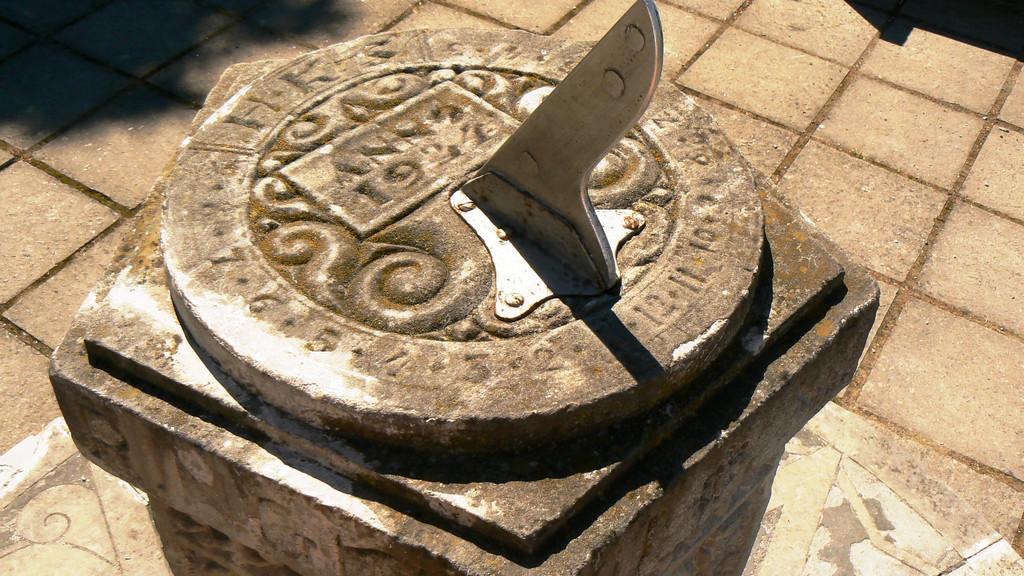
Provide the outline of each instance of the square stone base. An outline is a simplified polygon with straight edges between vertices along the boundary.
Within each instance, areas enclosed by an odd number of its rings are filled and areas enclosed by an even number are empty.
[[[74,439],[82,453],[107,470],[147,492],[170,565],[180,574],[527,575],[740,574],[752,547],[784,445],[852,377],[877,308],[878,294],[873,280],[770,195],[763,197],[768,248],[747,326],[695,388],[672,396],[660,407],[597,438],[489,460],[510,469],[533,467],[528,473],[495,480],[492,475],[455,482],[416,473],[416,466],[393,466],[388,453],[302,430],[256,403],[239,403],[228,391],[197,385],[225,380],[180,327],[167,296],[159,246],[159,194],[142,211],[126,243],[134,248],[113,268],[54,355],[50,378]],[[495,536],[494,526],[530,526],[534,518],[546,518],[544,531],[527,551]],[[119,281],[146,301],[126,313],[104,305],[104,292]],[[234,84],[274,63],[232,68],[209,100],[225,100]],[[170,371],[160,357],[165,349],[189,356],[187,373]],[[488,499],[476,491],[485,489],[506,499]]]
[[[785,444],[852,376],[877,307],[877,288],[864,272],[847,264],[839,286],[824,300],[813,304],[734,374],[691,414],[680,415],[655,446],[590,501],[572,512],[550,542],[533,554],[519,553],[416,505],[349,478],[249,428],[240,426],[143,379],[94,367],[85,345],[88,317],[76,324],[54,356],[51,378],[76,443],[88,458],[147,492],[172,565],[181,573],[274,574],[478,574],[740,574],[768,500],[769,487]],[[775,275],[760,285],[762,306],[774,313],[797,287],[781,288],[779,275],[787,268],[785,238],[814,235],[772,198],[764,198]],[[739,357],[751,344],[743,339],[721,359],[725,364]],[[138,225],[140,235],[153,232],[145,214]],[[533,490],[545,489],[541,479]]]

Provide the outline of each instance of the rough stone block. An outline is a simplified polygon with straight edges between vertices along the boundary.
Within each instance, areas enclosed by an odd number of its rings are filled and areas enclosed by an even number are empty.
[[[209,319],[188,283],[214,281],[224,291],[249,286],[246,297],[259,296],[264,285],[253,276],[207,276],[202,265],[189,280],[179,272],[184,254],[173,238],[187,225],[205,227],[213,239],[234,233],[211,218],[184,217],[174,203],[194,201],[189,185],[212,157],[228,171],[206,174],[210,202],[219,192],[213,180],[233,170],[230,158],[245,151],[271,121],[254,108],[244,118],[218,106],[249,106],[237,93],[253,95],[292,69],[270,63],[230,68],[194,124],[194,132],[127,240],[137,251],[123,255],[83,308],[83,313],[55,355],[51,379],[76,441],[88,458],[148,492],[170,563],[179,570],[298,574],[663,574],[678,571],[738,574],[753,542],[783,445],[851,378],[877,306],[877,288],[864,271],[849,263],[769,192],[758,196],[756,176],[706,115],[686,97],[657,99],[648,124],[641,125],[653,142],[671,142],[672,175],[683,180],[690,198],[722,206],[691,221],[684,203],[674,224],[703,231],[690,241],[716,242],[692,261],[700,281],[736,284],[690,318],[722,305],[736,322],[721,339],[684,323],[673,327],[674,343],[662,342],[639,321],[625,323],[660,365],[678,370],[672,379],[650,379],[653,372],[622,373],[631,357],[591,362],[606,351],[595,344],[575,351],[572,362],[590,362],[593,375],[563,380],[566,387],[597,396],[613,374],[625,384],[612,411],[582,395],[561,415],[572,427],[548,426],[544,412],[525,412],[532,401],[563,402],[561,367],[550,367],[550,399],[512,393],[474,401],[503,410],[501,418],[524,418],[497,444],[487,438],[504,423],[466,420],[459,436],[447,433],[450,421],[419,427],[417,412],[405,415],[410,428],[359,433],[350,425],[317,418],[253,385],[253,374],[229,365],[199,322],[183,328],[182,319]],[[444,49],[444,64],[474,62],[478,53],[510,54],[511,64],[537,74],[557,75],[584,52],[581,46],[551,49],[552,41],[509,32],[465,31],[424,36],[416,32],[371,37],[299,60],[290,85],[323,81],[322,62],[339,62],[338,53],[356,54],[367,70],[380,65],[375,58],[425,58],[423,50]],[[502,98],[501,79],[489,76],[449,87],[457,75],[431,74],[438,88],[408,77],[401,84],[442,99],[456,94],[485,119],[509,108]],[[280,171],[313,194],[325,191],[315,178],[328,167],[301,170],[310,148],[297,155],[280,145],[259,170]],[[421,331],[446,345],[461,346],[465,333],[355,317],[379,334]],[[338,213],[357,235],[369,237],[392,224],[373,213]],[[307,358],[327,358],[364,337],[307,339]],[[447,380],[447,397],[491,385],[503,372]],[[628,268],[659,260],[656,252],[624,256],[624,302],[639,275]],[[427,230],[447,214],[426,200],[406,218]],[[440,366],[403,376],[409,397],[432,385]],[[682,183],[651,188],[642,201],[670,207]],[[642,179],[621,191],[606,187],[593,192],[599,206],[644,185]],[[393,376],[377,365],[352,365],[375,375],[381,386],[365,391],[377,395]],[[214,252],[210,263],[236,265],[238,251]],[[476,345],[497,347],[505,336],[484,331]],[[329,401],[336,392],[328,380],[311,381]],[[727,232],[707,232],[718,217],[735,223]],[[661,309],[674,314],[673,301],[657,293]],[[418,410],[451,410],[447,404],[430,401]],[[511,351],[504,374],[520,370]],[[404,111],[423,104],[413,90]],[[375,127],[387,126],[390,116],[381,112]],[[458,90],[470,90],[489,99],[478,101]],[[533,49],[544,57],[534,60],[520,56]],[[256,333],[221,333],[227,340]],[[647,242],[673,242],[653,233]],[[623,340],[604,342],[614,353]],[[266,310],[263,304],[247,308],[254,315]],[[170,238],[159,243],[161,225]]]

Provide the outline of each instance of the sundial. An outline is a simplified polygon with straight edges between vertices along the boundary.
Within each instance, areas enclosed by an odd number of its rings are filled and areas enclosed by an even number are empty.
[[[422,30],[365,36],[290,59],[234,66],[224,73],[128,237],[127,250],[87,301],[53,363],[53,384],[75,441],[86,456],[146,491],[172,567],[184,573],[207,573],[215,566],[237,574],[546,574],[739,574],[753,541],[784,444],[852,376],[878,300],[874,282],[773,195],[705,112],[661,75],[663,39],[654,1],[638,0],[594,46],[506,30]]]
[[[686,154],[673,139],[671,124],[691,105],[674,90],[658,98],[663,40],[653,2],[637,2],[590,52],[546,38],[453,37],[442,34],[405,33],[375,39],[381,45],[325,49],[290,63],[261,80],[201,126],[188,146],[203,158],[180,163],[167,185],[163,235],[164,257],[177,308],[193,336],[238,383],[290,414],[316,425],[384,441],[446,449],[487,450],[575,435],[645,410],[696,375],[734,335],[748,307],[763,247],[760,202],[754,189],[723,181],[707,186],[684,185]],[[324,61],[341,62],[327,73]]]

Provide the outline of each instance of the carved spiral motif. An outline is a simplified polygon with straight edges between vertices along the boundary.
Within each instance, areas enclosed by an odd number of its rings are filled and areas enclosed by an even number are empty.
[[[406,333],[421,333],[442,328],[459,315],[460,301],[465,298],[465,291],[459,283],[451,281],[450,272],[446,265],[434,255],[408,247],[391,247],[394,251],[388,251],[363,266],[350,283],[348,304],[356,317],[369,324],[388,331]]]
[[[315,112],[303,116],[299,121],[286,127],[282,134],[283,140],[289,147],[298,151],[306,152],[326,143],[339,133],[343,128],[352,125],[334,116],[321,112]]]
[[[321,208],[307,198],[296,193],[288,183],[277,177],[266,177],[257,181],[252,192],[252,198],[259,207],[261,212],[260,227],[263,231],[268,232],[275,228],[282,222],[329,219],[329,215]]]
[[[406,209],[393,208],[445,177],[452,178],[446,166],[469,173],[476,167],[467,164],[463,156],[481,146],[496,146],[504,128],[496,121],[480,122],[481,113],[468,110],[456,100],[414,100],[426,91],[454,85],[488,105],[521,122],[552,90],[550,83],[539,78],[485,70],[438,69],[390,74],[327,96],[299,114],[294,121],[282,128],[257,164],[251,192],[250,216],[255,242],[273,266],[298,290],[325,308],[375,329],[436,339],[463,340],[516,337],[570,322],[573,316],[561,301],[547,302],[525,318],[511,323],[498,320],[493,313],[493,270],[482,244],[445,203],[423,201]],[[641,209],[650,214],[645,234],[658,241],[631,249],[627,266],[637,266],[627,278],[635,278],[661,248],[672,218],[657,216],[666,211],[666,204],[640,201],[652,193],[664,173],[646,143],[631,135],[618,144],[594,170],[590,185],[592,198],[598,207]],[[403,103],[410,112],[397,116],[389,113]],[[311,158],[324,158],[316,171],[308,166]],[[380,213],[394,214],[389,221],[377,222]],[[324,338],[323,349],[333,346],[331,338]],[[296,178],[294,166],[305,161]]]
[[[346,275],[346,266],[354,249],[354,243],[339,228],[325,224],[310,222],[293,222],[279,227],[267,234],[261,246],[273,262],[283,265],[286,275],[308,295],[321,304],[331,308],[338,308],[342,303],[342,290],[340,284]]]

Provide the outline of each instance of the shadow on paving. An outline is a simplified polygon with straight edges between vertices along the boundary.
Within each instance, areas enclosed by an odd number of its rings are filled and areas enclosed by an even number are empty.
[[[845,0],[867,21],[880,30],[882,41],[903,45],[912,31],[916,28],[947,37],[960,42],[1020,59],[1024,48],[1024,4],[1016,0],[977,0],[966,2],[959,0],[904,0],[895,22],[883,28],[885,20],[878,19],[878,12],[853,0]]]
[[[200,103],[203,95],[186,75],[208,66],[213,82],[235,53],[244,53],[250,60],[259,57],[264,46],[314,34],[327,34],[340,41],[354,34],[356,0],[0,0],[0,140],[26,149],[78,120],[78,125],[156,116],[182,102]],[[153,81],[168,98],[148,98],[129,106],[119,106],[112,98],[140,82],[140,78]],[[206,39],[228,36],[227,40],[204,43],[202,49],[195,48]]]

